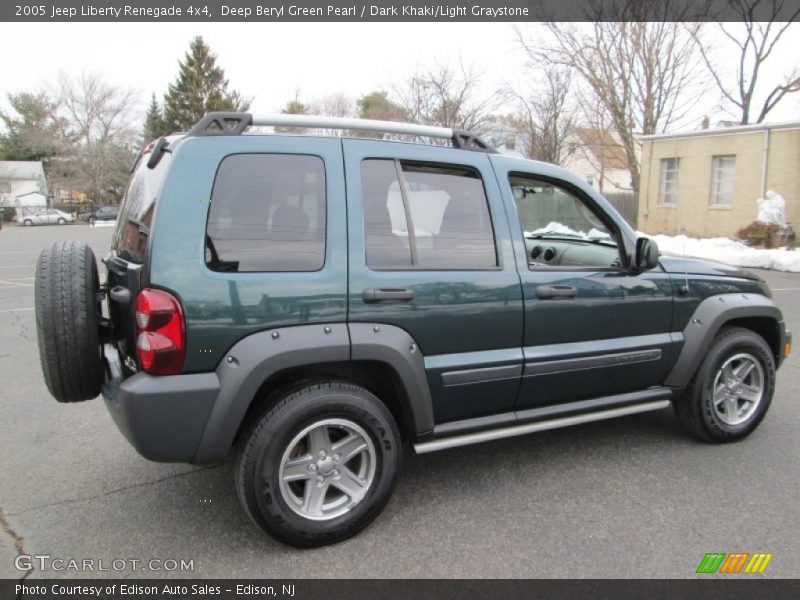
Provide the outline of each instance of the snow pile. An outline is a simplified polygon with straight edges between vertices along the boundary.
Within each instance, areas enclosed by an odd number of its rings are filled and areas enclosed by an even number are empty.
[[[789,251],[785,249],[765,249],[748,247],[744,243],[721,237],[702,239],[693,238],[682,235],[672,237],[663,235],[648,235],[638,231],[638,235],[650,237],[656,241],[660,252],[668,254],[713,260],[735,266],[754,268],[772,269],[781,271],[800,272],[800,251]]]
[[[757,221],[768,224],[772,223],[777,224],[782,227],[786,227],[786,218],[785,211],[786,203],[783,197],[772,190],[768,190],[763,198],[757,198],[758,214]]]

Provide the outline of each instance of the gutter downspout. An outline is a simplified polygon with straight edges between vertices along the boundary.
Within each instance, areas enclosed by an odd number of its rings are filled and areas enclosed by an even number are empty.
[[[767,176],[768,170],[769,150],[771,129],[767,126],[764,133],[764,143],[762,155],[761,186],[761,192],[760,197],[764,199],[767,189]]]

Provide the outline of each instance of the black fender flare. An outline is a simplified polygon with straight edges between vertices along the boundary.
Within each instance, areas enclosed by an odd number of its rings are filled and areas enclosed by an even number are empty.
[[[404,389],[407,404],[416,437],[422,436],[432,431],[434,426],[433,404],[424,366],[424,357],[418,345],[408,332],[396,326],[374,323],[350,323],[349,328],[352,347],[352,360],[370,360],[386,364],[397,374]]]
[[[248,410],[259,389],[270,376],[285,369],[307,365],[355,360],[367,360],[386,364],[397,374],[404,389],[415,431],[419,434],[433,429],[433,410],[421,352],[409,334],[400,328],[384,324],[346,323],[323,324],[282,327],[256,333],[237,342],[226,354],[215,371],[219,382],[219,392],[210,413],[193,462],[201,465],[224,459],[228,454]]]
[[[748,293],[730,293],[711,296],[703,300],[698,306],[683,331],[684,345],[665,383],[669,387],[683,389],[688,385],[699,363],[722,326],[731,320],[749,317],[765,317],[774,319],[781,328],[781,333],[783,337],[785,328],[781,311],[769,297]]]

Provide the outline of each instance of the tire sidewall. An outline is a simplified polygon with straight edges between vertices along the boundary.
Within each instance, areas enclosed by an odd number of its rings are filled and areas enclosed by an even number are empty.
[[[304,390],[301,396],[271,417],[267,426],[259,429],[254,439],[248,440],[247,445],[256,445],[254,455],[243,464],[246,499],[251,508],[251,513],[258,523],[276,537],[293,545],[305,547],[322,545],[337,542],[353,535],[368,525],[381,510],[389,498],[398,474],[401,449],[396,427],[390,414],[376,398],[364,390],[345,385],[338,389],[320,390]],[[372,486],[362,501],[348,513],[327,521],[315,521],[298,516],[287,504],[280,490],[279,473],[282,457],[291,440],[304,428],[320,420],[330,418],[348,419],[361,426],[371,438],[376,454],[376,468]]]
[[[774,358],[769,348],[761,338],[747,331],[742,331],[720,339],[710,350],[702,368],[702,384],[697,404],[704,425],[712,436],[721,440],[735,440],[745,437],[757,427],[766,415],[774,393],[776,372]],[[764,394],[757,408],[745,422],[735,425],[726,424],[718,418],[713,403],[713,387],[716,374],[726,360],[737,353],[748,353],[758,360],[764,372]]]
[[[37,262],[34,286],[35,314],[40,361],[45,383],[52,396],[59,402],[78,402],[92,399],[100,393],[105,372],[97,324],[101,314],[96,292],[99,286],[99,278],[95,257],[88,245],[82,242],[54,242],[42,251]]]

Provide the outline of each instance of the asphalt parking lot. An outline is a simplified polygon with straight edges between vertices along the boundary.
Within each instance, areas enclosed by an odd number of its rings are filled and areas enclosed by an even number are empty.
[[[116,430],[101,400],[71,405],[58,404],[48,395],[40,374],[33,307],[33,270],[39,250],[53,239],[87,239],[99,257],[106,252],[112,229],[78,225],[28,228],[6,226],[0,233],[0,501],[4,524],[0,536],[0,577],[21,577],[13,562],[19,552],[65,558],[102,559],[107,566],[117,559],[192,559],[194,570],[188,573],[125,570],[89,573],[33,571],[32,576],[175,576],[264,578],[421,577],[692,577],[705,552],[773,552],[765,577],[800,576],[800,416],[796,391],[800,382],[800,354],[791,356],[779,373],[777,392],[770,412],[758,431],[739,444],[710,446],[685,436],[669,410],[420,456],[406,451],[401,479],[389,505],[373,525],[353,540],[322,549],[301,551],[281,545],[261,533],[241,511],[233,488],[232,462],[205,467],[151,463],[139,456]],[[800,332],[800,274],[763,272],[795,336]]]

